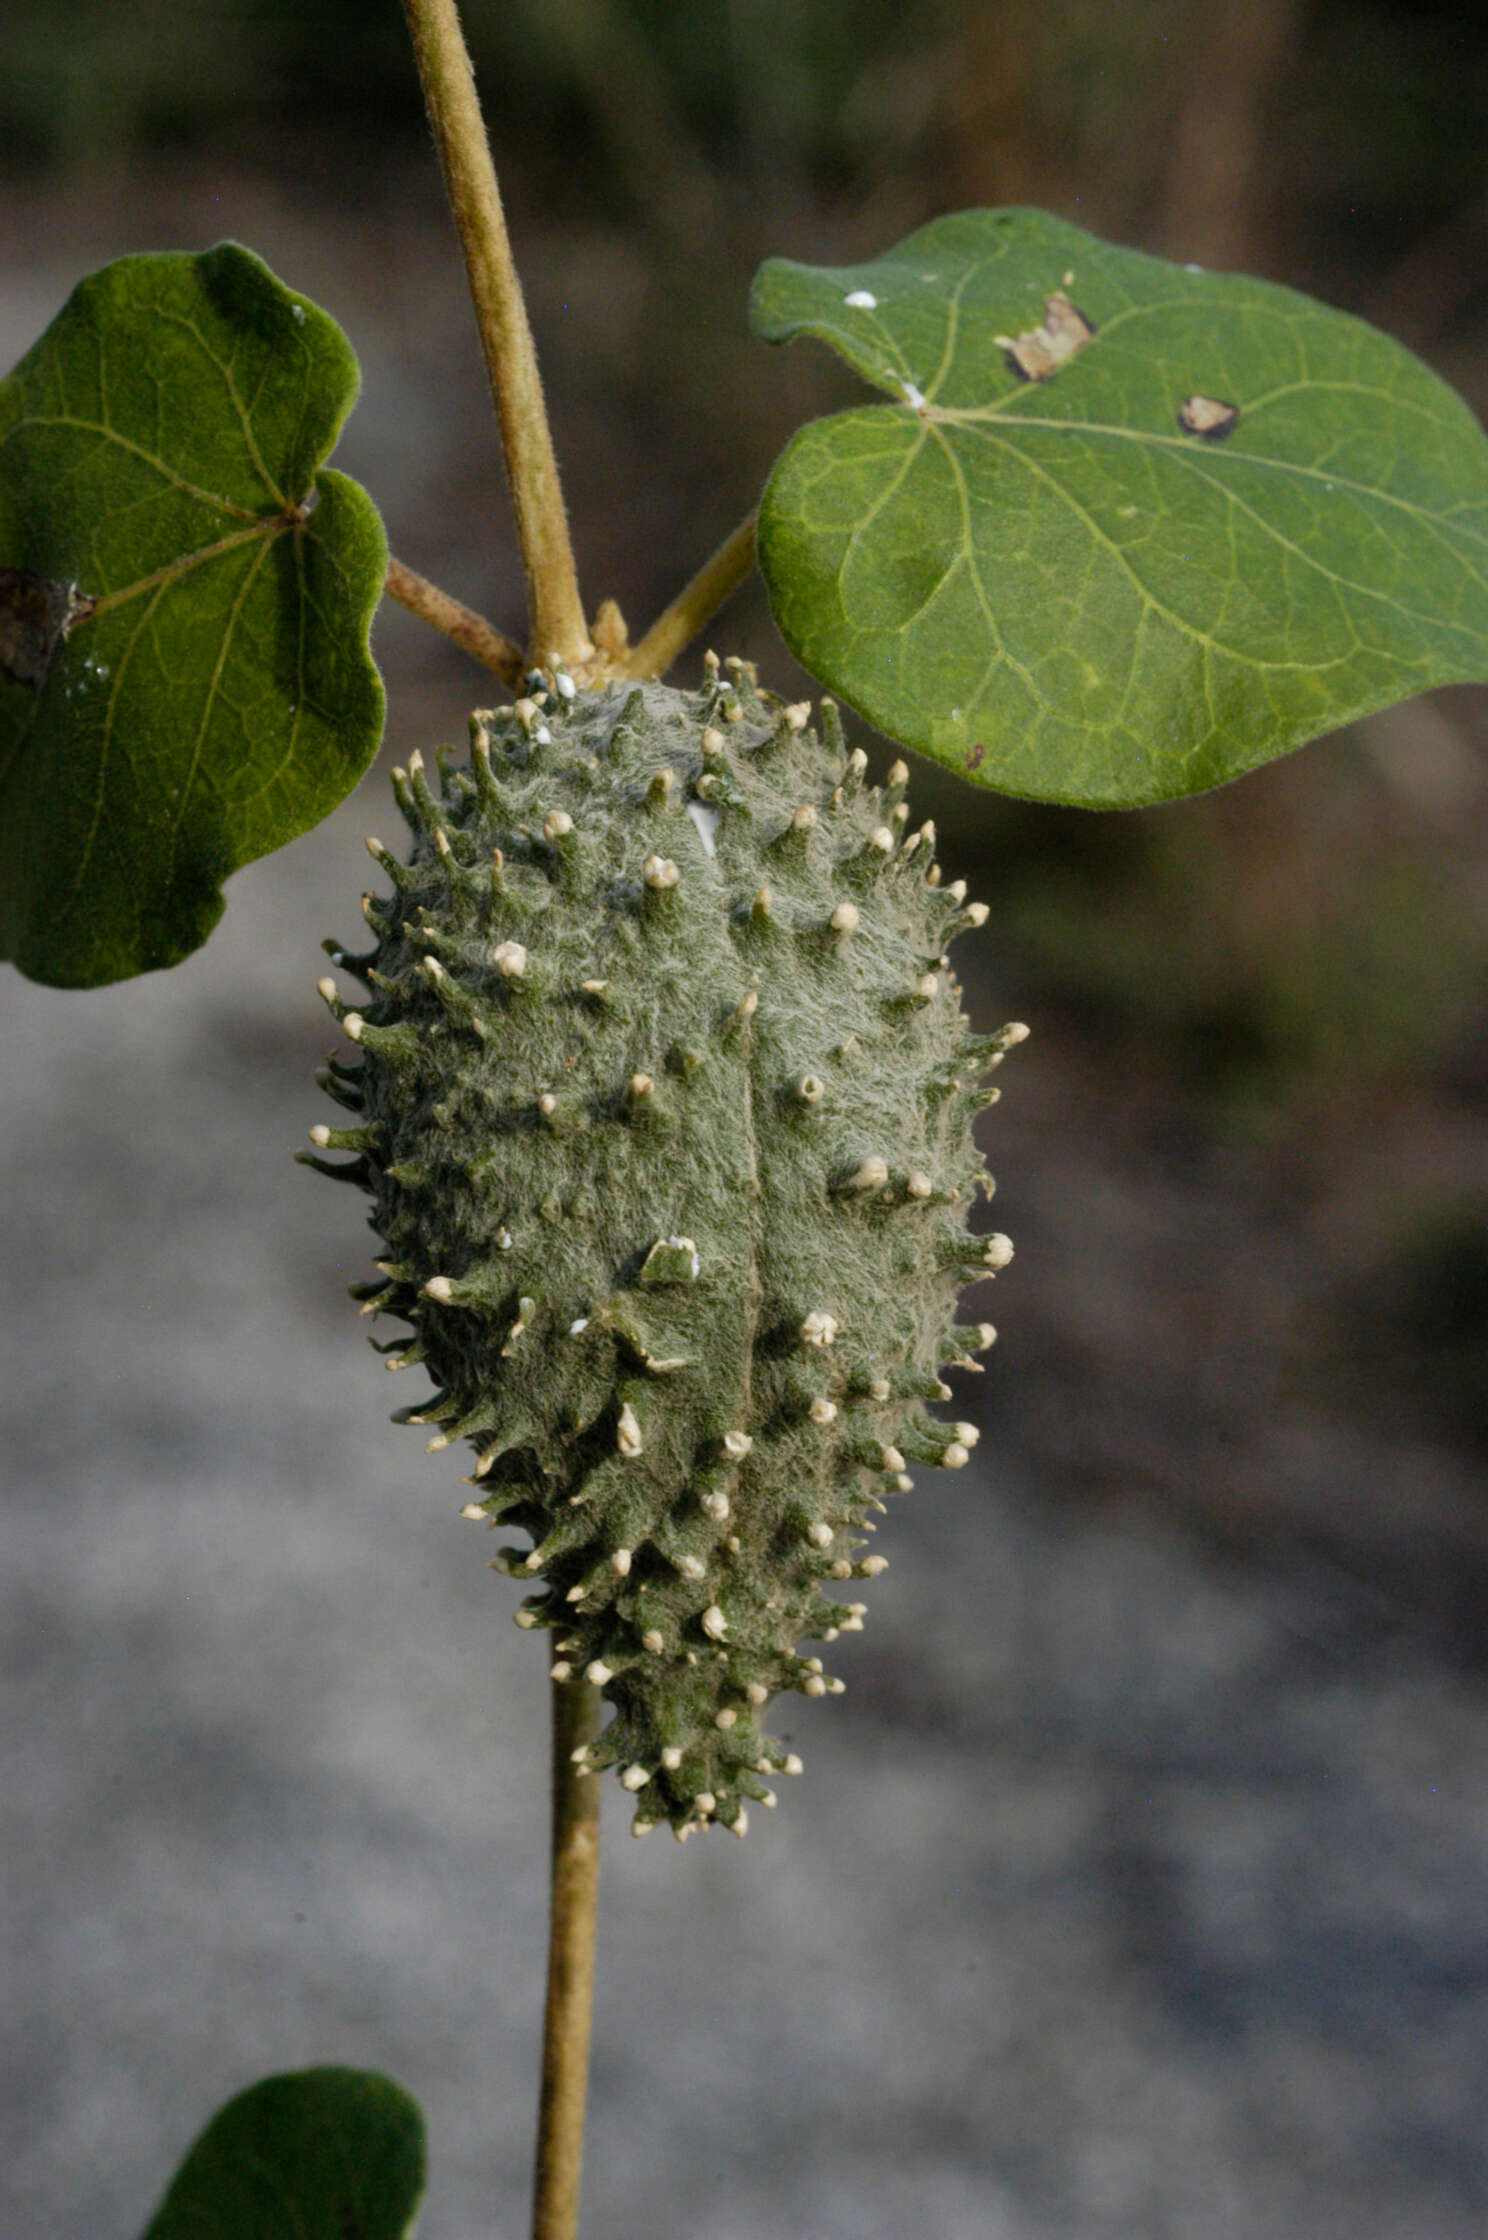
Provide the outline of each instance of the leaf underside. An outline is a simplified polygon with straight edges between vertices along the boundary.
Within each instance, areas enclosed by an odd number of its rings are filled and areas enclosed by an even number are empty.
[[[142,2240],[404,2240],[412,2232],[424,2188],[424,2126],[418,2106],[398,2084],[374,2072],[328,2067],[268,2077],[233,2098],[218,2111],[189,2151]]]
[[[0,385],[0,949],[33,978],[59,985],[88,986],[176,963],[202,942],[222,912],[222,879],[316,823],[351,789],[377,749],[383,692],[366,640],[387,567],[382,526],[370,498],[350,479],[322,467],[357,391],[357,362],[328,314],[283,286],[253,254],[229,242],[204,253],[126,256],[82,281],[52,325]]]
[[[1465,404],[1411,353],[1361,322],[1279,286],[1116,249],[1043,212],[973,211],[936,221],[873,262],[835,269],[771,260],[755,279],[751,320],[768,341],[814,334],[892,399],[808,424],[776,462],[759,513],[759,553],[777,622],[796,657],[879,728],[976,782],[1019,795],[1093,806],[1133,806],[1211,788],[1345,721],[1434,684],[1488,677],[1488,442]]]

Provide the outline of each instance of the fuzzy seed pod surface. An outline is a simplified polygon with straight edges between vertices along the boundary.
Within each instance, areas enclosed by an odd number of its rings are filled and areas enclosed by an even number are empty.
[[[429,784],[418,757],[393,782],[413,840],[407,863],[370,841],[393,892],[362,901],[375,943],[364,957],[330,952],[368,991],[354,1007],[326,980],[321,991],[356,1050],[319,1077],[354,1123],[311,1131],[320,1148],[347,1151],[385,1250],[362,1306],[412,1325],[387,1366],[425,1364],[437,1392],[401,1415],[475,1449],[473,1514],[520,1535],[496,1566],[534,1583],[518,1622],[551,1630],[559,1677],[588,1675],[615,1709],[586,1763],[620,1766],[637,1827],[746,1826],[748,1800],[774,1802],[767,1777],[800,1764],[761,1729],[762,1710],[776,1691],[841,1692],[801,1643],[859,1629],[865,1609],[845,1583],[884,1568],[860,1553],[872,1512],[915,1464],[963,1464],[974,1430],[929,1415],[945,1366],[970,1366],[993,1332],[952,1318],[959,1289],[1007,1264],[1007,1239],[968,1233],[965,1214],[984,1175],[971,1131],[985,1072],[1026,1029],[972,1037],[944,945],[986,913],[939,884],[930,829],[908,834],[900,783],[871,789],[827,702],[820,722],[760,691],[745,664],[710,664],[700,691],[535,678],[515,708],[472,717],[470,761]]]

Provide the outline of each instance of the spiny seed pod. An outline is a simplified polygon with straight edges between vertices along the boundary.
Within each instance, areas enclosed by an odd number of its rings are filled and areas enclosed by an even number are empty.
[[[587,1675],[615,1709],[586,1766],[616,1765],[639,1803],[634,1827],[747,1826],[747,1799],[773,1803],[766,1777],[800,1763],[761,1731],[762,1708],[782,1688],[817,1696],[842,1689],[798,1643],[861,1628],[865,1604],[835,1596],[885,1563],[858,1553],[884,1490],[907,1487],[909,1462],[963,1464],[975,1431],[930,1417],[944,1366],[973,1367],[992,1329],[952,1323],[958,1287],[1007,1264],[1007,1239],[968,1234],[964,1216],[983,1174],[971,1133],[984,1073],[1026,1029],[973,1038],[944,951],[948,938],[986,916],[938,878],[928,833],[905,838],[897,768],[888,795],[863,785],[864,756],[844,751],[835,708],[823,702],[821,735],[734,662],[724,679],[712,661],[700,692],[535,678],[512,710],[473,716],[468,767],[441,767],[436,796],[416,755],[392,780],[414,842],[406,864],[369,842],[394,891],[362,902],[375,946],[356,959],[326,945],[369,992],[355,1009],[320,984],[360,1059],[319,1076],[356,1124],[311,1131],[318,1146],[356,1155],[332,1171],[365,1187],[386,1255],[354,1295],[413,1326],[386,1365],[425,1364],[438,1389],[401,1419],[434,1427],[431,1448],[470,1441],[479,1496],[464,1513],[526,1534],[496,1565],[538,1585],[517,1622],[554,1631],[556,1675]]]

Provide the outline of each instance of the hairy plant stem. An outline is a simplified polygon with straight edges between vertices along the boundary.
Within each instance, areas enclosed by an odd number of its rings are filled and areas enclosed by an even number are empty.
[[[752,513],[736,528],[633,647],[629,648],[615,672],[628,677],[660,677],[749,573],[755,558],[755,518]]]
[[[572,1755],[598,1732],[599,1691],[583,1678],[552,1681],[552,1846],[550,1936],[534,2196],[533,2240],[576,2240],[593,1982],[600,1823],[600,1783],[592,1774],[580,1776]]]
[[[524,650],[487,620],[397,560],[390,557],[385,585],[386,594],[441,632],[515,689],[520,685],[525,670]]]
[[[592,655],[530,328],[505,226],[501,200],[455,0],[403,0],[424,96],[463,252],[503,444],[526,579],[534,660],[582,667]]]

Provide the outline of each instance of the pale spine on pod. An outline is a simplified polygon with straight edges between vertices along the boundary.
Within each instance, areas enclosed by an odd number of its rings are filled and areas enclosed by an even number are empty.
[[[965,1462],[968,1440],[926,1411],[945,1367],[970,1366],[989,1326],[954,1324],[957,1289],[1009,1256],[964,1227],[983,1169],[971,1132],[985,1071],[1026,1029],[972,1037],[943,950],[985,913],[939,881],[928,839],[910,850],[825,701],[820,726],[758,687],[747,664],[710,665],[701,691],[610,684],[565,695],[535,678],[515,708],[473,715],[469,763],[440,762],[436,789],[416,755],[392,782],[413,841],[406,866],[376,844],[394,893],[362,900],[375,945],[358,958],[326,945],[367,992],[350,1005],[329,980],[321,992],[357,1048],[319,1077],[356,1125],[313,1130],[316,1147],[355,1154],[338,1172],[366,1188],[383,1250],[375,1280],[353,1287],[365,1311],[407,1321],[387,1365],[423,1364],[437,1389],[400,1418],[434,1428],[430,1447],[469,1442],[477,1497],[462,1512],[528,1536],[495,1562],[533,1585],[518,1622],[557,1630],[560,1664],[601,1684],[615,1714],[584,1764],[619,1765],[649,1824],[746,1826],[746,1801],[774,1802],[764,1776],[798,1764],[760,1725],[773,1693],[841,1691],[798,1643],[860,1628],[864,1605],[831,1599],[832,1584],[883,1568],[853,1555],[905,1460]]]

